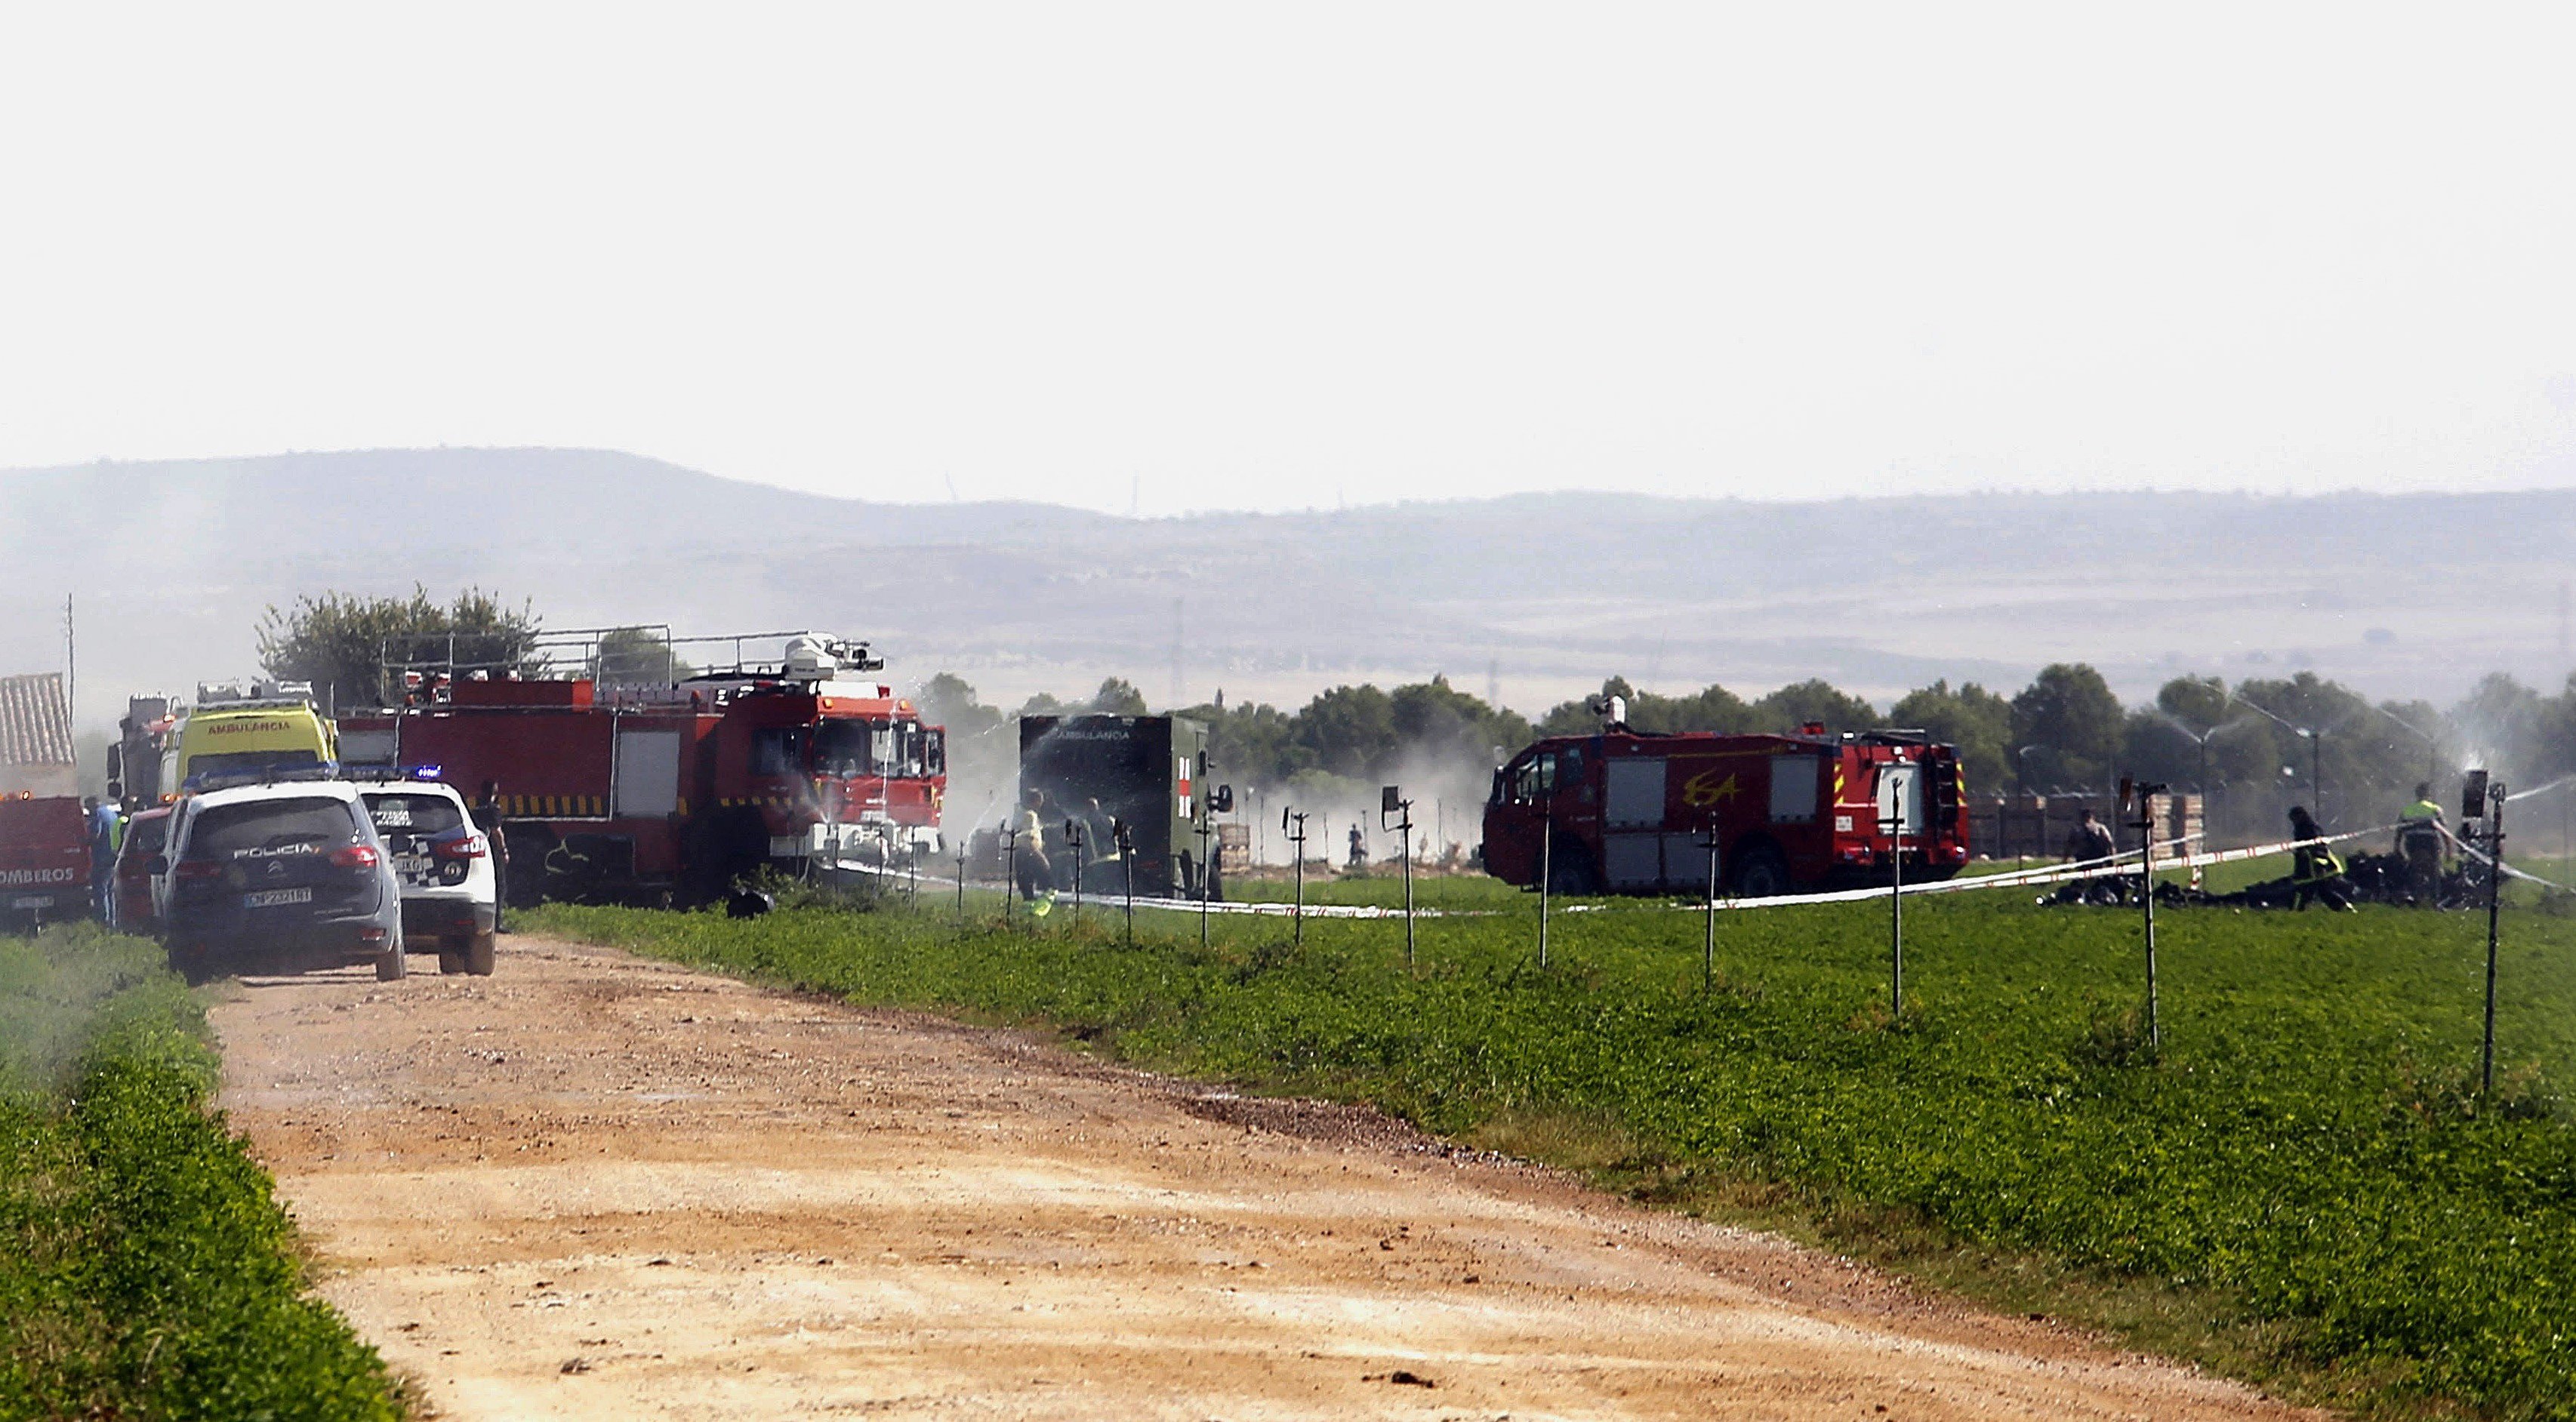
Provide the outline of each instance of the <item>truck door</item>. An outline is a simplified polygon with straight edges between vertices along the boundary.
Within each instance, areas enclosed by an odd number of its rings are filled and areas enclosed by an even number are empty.
[[[1605,764],[1605,792],[1602,876],[1612,891],[1653,890],[1663,882],[1662,844],[1667,802],[1667,760],[1661,757],[1610,758]]]
[[[1901,825],[1900,833],[1908,840],[1919,842],[1925,827],[1925,789],[1921,765],[1910,762],[1885,762],[1877,767],[1875,797],[1878,832],[1884,835],[1893,824]]]
[[[682,733],[665,729],[631,729],[620,726],[616,742],[613,816],[619,818],[659,818],[677,812]]]

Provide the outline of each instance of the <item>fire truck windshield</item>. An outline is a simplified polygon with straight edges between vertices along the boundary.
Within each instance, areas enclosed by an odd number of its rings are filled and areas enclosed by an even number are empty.
[[[919,778],[930,772],[935,750],[931,738],[916,720],[830,720],[817,727],[814,763],[815,774],[842,779],[866,777]]]

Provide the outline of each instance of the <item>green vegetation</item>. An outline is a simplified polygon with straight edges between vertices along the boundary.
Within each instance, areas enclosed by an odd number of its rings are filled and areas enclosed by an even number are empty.
[[[290,609],[268,606],[256,631],[261,666],[272,677],[311,682],[317,695],[338,707],[384,706],[396,699],[402,688],[388,684],[383,671],[388,650],[397,659],[454,653],[459,664],[510,667],[526,673],[537,669],[527,660],[540,623],[531,603],[512,609],[496,595],[469,586],[443,607],[417,585],[410,598],[369,596],[335,592],[299,597]]]
[[[308,1298],[291,1224],[271,1198],[269,1178],[205,1107],[216,1076],[196,1002],[148,942],[77,926],[33,940],[0,937],[0,1341],[0,1417],[113,1417],[191,1419],[392,1419],[404,1411],[381,1361],[326,1305]]]
[[[794,910],[760,920],[550,907],[540,925],[801,989],[1047,1027],[1145,1063],[1256,1087],[1374,1101],[1435,1131],[1579,1165],[1647,1199],[1788,1228],[2017,1310],[2043,1310],[2302,1394],[2389,1416],[2467,1407],[2498,1417],[2576,1418],[2576,1128],[2553,1094],[2576,1061],[2576,919],[2525,907],[2510,911],[2501,1033],[2504,1086],[2489,1100],[2475,1092],[2483,919],[2385,909],[2346,915],[2177,910],[2161,917],[2163,1053],[2146,1043],[2136,916],[2123,910],[2041,909],[2014,892],[1924,900],[1908,912],[1908,999],[1901,1024],[1886,1013],[1886,916],[1876,904],[1775,909],[1722,916],[1713,989],[1702,989],[1700,917],[1647,909],[1570,913],[1555,922],[1552,968],[1537,969],[1529,901],[1457,884],[1448,892],[1503,915],[1423,921],[1419,971],[1403,968],[1399,923],[1310,919],[1301,953],[1279,919],[1218,918],[1208,952],[1185,920],[1141,915],[1138,947],[1119,949],[1114,911],[999,932],[987,897],[960,930],[944,896],[913,913]],[[1312,886],[1382,901],[1388,880]]]

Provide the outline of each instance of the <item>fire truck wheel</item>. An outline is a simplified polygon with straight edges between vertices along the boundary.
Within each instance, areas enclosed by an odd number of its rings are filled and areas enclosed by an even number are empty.
[[[495,935],[491,933],[476,933],[467,940],[464,956],[465,969],[470,975],[489,976],[495,971]]]
[[[1751,847],[1740,853],[1732,878],[1735,892],[1739,897],[1771,897],[1788,892],[1791,886],[1785,859],[1776,847],[1765,844]]]
[[[377,958],[375,965],[375,974],[378,981],[393,981],[407,977],[407,963],[404,945],[398,940],[391,949]]]
[[[211,980],[213,975],[206,956],[200,951],[172,946],[167,951],[168,967],[191,985],[201,985]]]
[[[1565,843],[1558,846],[1551,855],[1549,888],[1552,895],[1579,896],[1598,894],[1602,891],[1589,853],[1580,843]]]

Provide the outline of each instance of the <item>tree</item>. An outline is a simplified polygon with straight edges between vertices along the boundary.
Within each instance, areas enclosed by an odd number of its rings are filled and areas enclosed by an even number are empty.
[[[694,667],[674,654],[669,642],[640,626],[614,629],[601,634],[585,673],[600,686],[667,686],[697,674]]]
[[[1392,698],[1372,685],[1336,687],[1317,696],[1298,715],[1293,741],[1310,753],[1314,767],[1331,774],[1355,780],[1372,780],[1392,762],[1397,739]]]
[[[1110,677],[1104,679],[1083,710],[1091,714],[1142,716],[1148,714],[1148,705],[1142,693],[1131,683],[1121,678]]]
[[[1924,730],[1933,741],[1957,747],[1961,768],[1973,793],[1998,793],[2011,778],[2011,705],[2005,698],[1973,682],[1963,684],[1954,692],[1945,679],[1910,693],[1896,702],[1888,715],[1890,725]]]
[[[418,584],[410,598],[364,596],[334,592],[299,597],[290,610],[268,607],[257,630],[258,653],[263,669],[274,678],[308,681],[335,707],[383,706],[397,699],[400,688],[388,682],[387,661],[451,660],[458,669],[481,668],[525,675],[540,671],[530,653],[541,626],[529,603],[511,611],[497,596],[469,586],[444,607],[432,601]]]
[[[1757,718],[1750,705],[1721,685],[1712,684],[1699,692],[1676,697],[1636,690],[1624,677],[1613,676],[1604,681],[1600,697],[1621,696],[1628,701],[1628,725],[1642,734],[1671,734],[1689,732],[1741,733],[1755,729]],[[1580,700],[1562,703],[1549,711],[1534,730],[1540,735],[1587,735],[1598,728],[1600,718]]]
[[[2124,729],[2122,707],[2101,675],[2087,664],[2048,665],[2011,703],[2015,758],[2026,763],[2026,774],[2017,766],[2016,781],[2052,786],[2104,786]]]
[[[1821,723],[1831,732],[1869,730],[1885,723],[1866,700],[1844,693],[1821,679],[1812,679],[1780,688],[1752,703],[1753,729],[1790,733],[1808,724]]]

